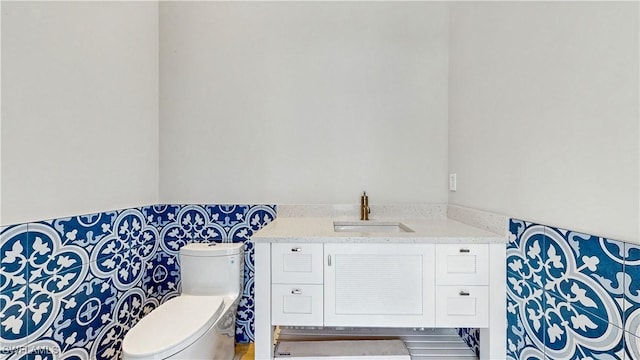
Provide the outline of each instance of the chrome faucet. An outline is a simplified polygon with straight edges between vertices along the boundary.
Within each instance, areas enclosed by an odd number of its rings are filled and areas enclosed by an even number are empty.
[[[364,191],[361,197],[360,212],[360,220],[369,220],[370,209],[369,206],[368,201],[368,197]]]

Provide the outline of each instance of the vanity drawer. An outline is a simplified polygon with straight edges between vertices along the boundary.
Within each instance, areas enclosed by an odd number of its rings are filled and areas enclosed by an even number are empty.
[[[488,244],[438,244],[436,247],[436,285],[489,285],[489,248]]]
[[[436,327],[488,327],[489,323],[489,290],[488,286],[436,286]]]
[[[272,283],[291,284],[323,284],[323,244],[293,243],[273,243],[271,249],[272,263]]]
[[[323,326],[323,285],[302,285],[292,284],[290,285],[272,285],[272,325],[303,326]]]

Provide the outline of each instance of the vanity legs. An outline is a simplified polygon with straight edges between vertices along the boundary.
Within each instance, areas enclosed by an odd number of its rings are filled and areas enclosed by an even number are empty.
[[[271,325],[271,243],[254,243],[255,254],[254,258],[255,264],[255,280],[254,284],[255,298],[255,322],[254,326],[255,340],[255,360],[268,360],[273,358],[273,328]]]
[[[490,283],[489,316],[489,327],[480,329],[480,359],[505,359],[507,351],[506,348],[506,331],[507,327],[506,316],[506,274],[505,270],[506,258],[506,244],[490,244],[490,257],[491,263],[489,271]]]

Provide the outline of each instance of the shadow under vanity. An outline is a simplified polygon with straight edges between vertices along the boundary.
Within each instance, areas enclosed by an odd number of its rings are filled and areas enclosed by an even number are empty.
[[[446,205],[414,206],[373,208],[371,221],[356,221],[349,206],[338,207],[324,206],[279,207],[279,218],[252,236],[255,247],[255,294],[256,310],[255,329],[256,359],[271,359],[279,356],[274,347],[281,339],[296,340],[295,334],[301,334],[298,340],[327,340],[357,338],[404,338],[424,334],[447,335],[447,328],[480,328],[480,359],[500,359],[506,357],[505,338],[506,321],[505,306],[505,236],[447,218]],[[432,352],[444,355],[447,349],[435,344]],[[428,354],[430,349],[422,347],[421,353]],[[280,337],[278,331],[286,334]]]

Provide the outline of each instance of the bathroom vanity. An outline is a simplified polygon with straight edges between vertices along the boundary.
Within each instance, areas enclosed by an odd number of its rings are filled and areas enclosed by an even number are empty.
[[[480,328],[480,343],[481,359],[500,359],[506,357],[505,237],[449,219],[405,219],[398,221],[337,221],[331,218],[286,217],[277,219],[252,237],[255,248],[256,359],[273,359],[274,326],[380,328],[446,328],[467,327]]]

